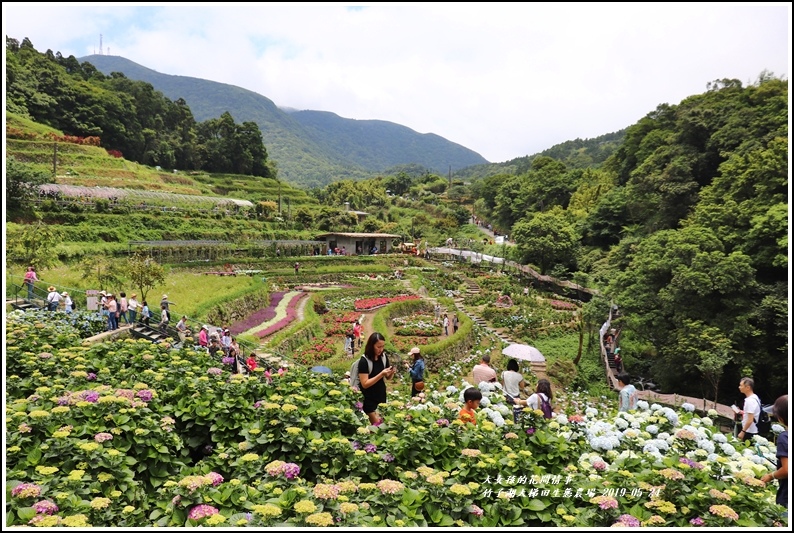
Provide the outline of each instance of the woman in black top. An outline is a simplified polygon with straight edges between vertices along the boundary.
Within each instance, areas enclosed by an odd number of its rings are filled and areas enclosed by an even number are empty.
[[[384,356],[385,338],[379,332],[375,332],[370,335],[364,349],[364,355],[359,362],[358,370],[362,393],[364,398],[363,405],[364,413],[368,415],[371,424],[379,425],[382,420],[377,411],[378,404],[386,402],[386,386],[384,378],[392,379],[396,370],[386,360],[384,366]],[[369,369],[369,362],[372,362],[372,370]]]

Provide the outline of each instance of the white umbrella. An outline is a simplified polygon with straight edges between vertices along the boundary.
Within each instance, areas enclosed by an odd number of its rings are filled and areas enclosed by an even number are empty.
[[[544,362],[545,358],[537,348],[526,344],[511,344],[502,350],[502,354],[517,359],[532,362]]]

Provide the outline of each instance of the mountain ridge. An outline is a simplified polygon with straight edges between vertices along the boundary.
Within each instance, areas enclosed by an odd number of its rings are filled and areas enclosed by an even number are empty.
[[[264,95],[233,85],[194,77],[161,73],[120,56],[90,55],[78,59],[92,64],[102,73],[120,72],[130,79],[147,82],[171,100],[184,99],[198,122],[216,118],[227,110],[237,121],[253,121],[259,126],[268,155],[278,164],[280,177],[292,183],[307,187],[320,186],[341,179],[363,179],[398,165],[419,164],[440,174],[478,164],[488,164],[487,160],[476,152],[431,133],[421,134],[405,126],[386,121],[346,119],[330,111],[298,110],[284,110]]]

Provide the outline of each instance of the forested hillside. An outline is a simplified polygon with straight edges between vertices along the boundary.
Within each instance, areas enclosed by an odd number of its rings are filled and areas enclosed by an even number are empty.
[[[66,58],[49,50],[43,54],[36,51],[27,38],[20,43],[7,37],[6,48],[6,109],[62,131],[65,135],[87,139],[86,143],[102,147],[114,154],[142,164],[184,170],[204,170],[212,172],[226,172],[266,177],[275,176],[258,126],[252,122],[236,123],[228,113],[204,122],[196,122],[190,109],[184,100],[170,101],[149,84],[131,80],[120,74],[105,76],[89,63],[80,63],[72,56]],[[7,129],[8,138],[17,138],[16,131]]]
[[[623,143],[599,168],[575,169],[549,157],[535,157],[529,170],[518,175],[500,174],[475,182],[476,212],[513,237],[520,260],[536,264],[542,271],[575,276],[580,280],[601,285],[623,311],[624,340],[631,366],[651,375],[667,389],[713,396],[716,390],[731,399],[741,375],[755,375],[762,398],[769,402],[787,389],[788,310],[788,83],[764,72],[756,83],[745,88],[737,79],[711,82],[706,93],[687,98],[678,105],[661,105],[627,130]]]

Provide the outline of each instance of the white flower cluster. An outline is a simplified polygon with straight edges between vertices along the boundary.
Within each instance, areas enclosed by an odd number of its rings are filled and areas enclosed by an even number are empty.
[[[695,408],[696,407],[692,404],[687,402],[681,405],[681,408],[688,412],[694,412]]]
[[[503,416],[497,411],[486,407],[481,410],[481,413],[486,416],[498,427],[504,426],[505,422]]]

